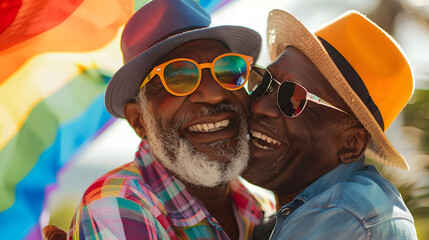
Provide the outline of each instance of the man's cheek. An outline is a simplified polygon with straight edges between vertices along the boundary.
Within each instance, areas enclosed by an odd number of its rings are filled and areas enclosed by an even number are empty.
[[[151,104],[150,109],[153,113],[155,119],[157,123],[160,127],[164,127],[169,124],[173,121],[174,117],[181,105],[182,101],[176,97],[172,96],[173,97],[156,98],[151,101]]]

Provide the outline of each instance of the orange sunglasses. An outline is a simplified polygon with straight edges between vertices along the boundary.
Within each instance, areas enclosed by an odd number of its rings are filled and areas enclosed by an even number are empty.
[[[237,90],[243,87],[246,83],[248,79],[251,67],[253,63],[253,57],[235,53],[227,53],[218,56],[210,63],[198,63],[191,59],[185,58],[179,58],[168,61],[153,68],[152,70],[143,81],[140,87],[140,89],[144,86],[157,75],[158,75],[167,91],[176,96],[185,96],[194,92],[198,87],[201,82],[202,76],[202,69],[209,68],[214,79],[224,88],[230,90]]]

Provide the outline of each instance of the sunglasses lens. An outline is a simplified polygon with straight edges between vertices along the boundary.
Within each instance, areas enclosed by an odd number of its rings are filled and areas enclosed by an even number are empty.
[[[292,82],[283,82],[280,86],[278,92],[278,104],[282,112],[285,116],[293,118],[297,116],[301,113],[305,106],[307,101],[307,93],[306,89],[299,85]]]
[[[180,95],[184,95],[188,94],[193,91],[198,84],[199,76],[199,72],[198,68],[194,63],[187,61],[177,61],[169,64],[165,67],[164,72],[164,76],[165,82],[170,91]]]
[[[214,66],[214,70],[215,76],[223,87],[227,89],[233,90],[237,89],[241,87],[245,84],[247,75],[248,75],[248,70],[247,65],[245,61],[242,57],[232,55],[228,55],[220,58],[215,62]]]
[[[251,70],[247,86],[247,90],[250,96],[255,97],[260,97],[264,95],[270,85],[272,77],[270,73],[264,68],[257,66],[253,66]]]

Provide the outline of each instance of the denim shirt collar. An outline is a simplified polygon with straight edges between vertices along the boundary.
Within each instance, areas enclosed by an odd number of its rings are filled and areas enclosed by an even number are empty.
[[[334,169],[322,176],[305,189],[299,194],[290,202],[284,205],[279,211],[279,213],[285,213],[285,211],[287,216],[297,208],[317,195],[323,192],[335,184],[339,182],[343,182],[347,180],[354,175],[354,173],[364,168],[365,166],[364,161],[366,156],[364,156],[358,160],[351,163],[343,164],[339,165]]]

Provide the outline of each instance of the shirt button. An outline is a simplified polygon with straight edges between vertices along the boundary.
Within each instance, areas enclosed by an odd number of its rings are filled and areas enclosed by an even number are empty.
[[[288,208],[283,208],[285,209],[281,210],[280,214],[284,216],[287,216],[291,214],[292,210],[291,209],[287,207]]]

